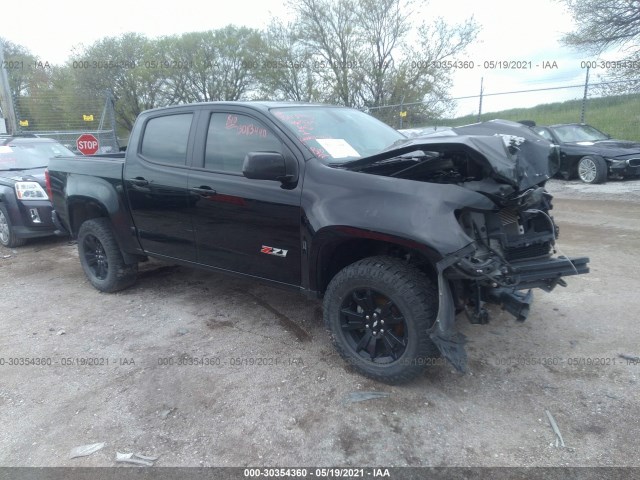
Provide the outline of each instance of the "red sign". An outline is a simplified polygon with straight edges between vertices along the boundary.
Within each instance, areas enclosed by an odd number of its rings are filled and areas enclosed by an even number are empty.
[[[78,138],[76,142],[77,148],[82,154],[87,155],[91,155],[95,154],[98,150],[99,145],[96,137],[91,134],[83,134]]]

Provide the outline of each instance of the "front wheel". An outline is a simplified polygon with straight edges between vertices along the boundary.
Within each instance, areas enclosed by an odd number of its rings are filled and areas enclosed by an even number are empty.
[[[578,163],[577,169],[579,178],[585,183],[596,184],[604,183],[607,179],[608,169],[606,161],[599,157],[593,156],[584,156]]]
[[[116,240],[109,220],[105,218],[97,218],[86,221],[81,225],[78,235],[78,248],[80,261],[86,276],[95,288],[103,292],[114,292],[123,289],[135,283],[137,272],[137,264],[126,264]]]
[[[403,383],[412,379],[418,375],[439,356],[439,351],[430,339],[428,330],[434,323],[437,313],[437,289],[418,269],[396,258],[382,256],[366,258],[346,267],[333,278],[325,294],[324,303],[324,319],[338,353],[359,373],[379,381],[391,384]]]
[[[18,238],[15,233],[13,226],[10,221],[8,212],[4,205],[0,205],[0,244],[10,248],[22,246],[26,243],[26,239]]]

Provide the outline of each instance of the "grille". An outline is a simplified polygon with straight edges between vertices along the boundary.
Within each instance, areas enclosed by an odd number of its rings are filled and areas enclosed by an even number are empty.
[[[537,244],[524,247],[512,248],[508,248],[504,250],[505,256],[508,261],[518,260],[532,258],[542,256],[548,254],[550,250],[550,246],[549,242],[545,242]]]
[[[640,166],[640,158],[635,158],[627,161],[627,164],[632,167],[636,167]]]
[[[513,223],[517,223],[518,219],[517,213],[514,209],[510,209],[506,208],[499,211],[498,214],[501,220],[503,225],[507,225]]]
[[[516,235],[519,233],[518,212],[514,209],[505,208],[498,212],[498,216],[499,216],[504,230],[507,235]]]

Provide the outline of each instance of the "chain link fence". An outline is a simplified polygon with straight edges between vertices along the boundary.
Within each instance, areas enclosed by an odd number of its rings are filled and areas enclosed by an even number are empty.
[[[29,132],[39,137],[55,139],[69,149],[79,154],[76,144],[77,139],[82,135],[88,133],[92,134],[97,139],[99,147],[97,153],[114,153],[119,151],[120,146],[117,138],[113,130],[80,130],[76,131],[39,131]]]
[[[457,126],[499,118],[515,121],[526,120],[533,121],[540,125],[549,125],[563,123],[588,123],[616,138],[640,141],[640,94],[608,94],[611,90],[624,91],[626,86],[635,88],[638,81],[632,80],[589,83],[587,79],[584,84],[575,84],[500,92],[485,92],[481,94],[452,98],[455,103],[456,116],[427,118],[414,114],[425,104],[421,102],[373,107],[367,110],[374,116],[384,120],[396,129],[415,129],[452,126]]]
[[[92,134],[98,141],[98,153],[111,153],[119,151],[120,147],[116,131],[116,120],[113,102],[109,92],[101,96],[88,96],[76,95],[72,98],[58,97],[54,98],[44,94],[14,98],[15,112],[17,119],[17,134],[31,134],[41,137],[53,138],[78,154],[76,143],[77,139],[84,134]]]

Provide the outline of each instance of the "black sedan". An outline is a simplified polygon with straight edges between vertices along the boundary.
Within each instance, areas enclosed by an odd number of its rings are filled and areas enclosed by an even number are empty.
[[[537,133],[560,147],[560,168],[559,172],[566,180],[578,176],[583,182],[594,184],[605,182],[609,176],[626,177],[640,176],[640,143],[612,139],[606,134],[589,125],[583,124],[560,124],[549,126],[532,126],[533,130]]]
[[[51,157],[73,155],[71,151],[55,141],[50,139],[9,137],[0,139],[0,244],[10,248],[22,245],[29,238],[48,236],[54,234],[55,228],[51,220],[51,205],[45,189],[45,170]]]

